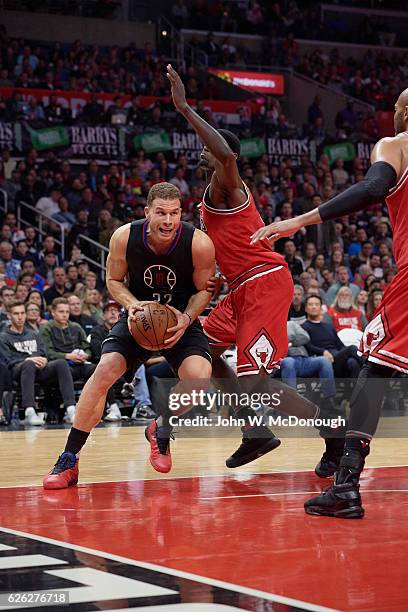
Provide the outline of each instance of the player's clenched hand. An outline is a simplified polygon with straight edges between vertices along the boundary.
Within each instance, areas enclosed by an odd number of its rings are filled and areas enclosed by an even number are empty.
[[[186,314],[181,312],[175,308],[171,306],[167,305],[167,307],[173,311],[177,318],[177,324],[172,327],[167,329],[167,333],[172,334],[164,342],[166,349],[170,348],[175,345],[182,336],[191,323],[190,317]]]
[[[176,108],[179,112],[183,111],[187,105],[185,90],[184,86],[180,77],[178,74],[169,63],[167,66],[167,76],[170,82],[171,86],[171,91],[174,104]]]
[[[294,218],[270,224],[257,230],[251,237],[251,246],[260,240],[267,239],[274,242],[280,238],[291,236],[304,226],[296,218]]]

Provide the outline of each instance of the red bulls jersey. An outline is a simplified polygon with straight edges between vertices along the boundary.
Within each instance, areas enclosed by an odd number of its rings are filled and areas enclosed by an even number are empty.
[[[283,257],[274,251],[271,245],[266,241],[260,241],[251,247],[250,242],[251,235],[264,224],[256,208],[253,197],[245,183],[244,186],[247,196],[244,203],[233,209],[217,209],[213,207],[209,197],[209,185],[205,191],[200,210],[202,229],[207,232],[215,245],[216,259],[221,272],[226,278],[231,289],[251,278],[261,276],[277,266],[288,267]]]
[[[328,308],[328,313],[331,318],[336,331],[337,332],[343,329],[349,328],[356,329],[363,331],[362,312],[355,308],[351,308],[347,311],[341,311],[333,307]]]
[[[399,270],[408,265],[408,165],[395,187],[391,189],[387,198],[386,202],[393,231],[393,252],[396,263]]]

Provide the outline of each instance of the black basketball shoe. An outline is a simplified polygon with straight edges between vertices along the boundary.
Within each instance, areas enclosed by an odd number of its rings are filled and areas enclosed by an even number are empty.
[[[242,428],[243,433],[242,442],[238,449],[226,460],[226,466],[229,468],[235,468],[251,462],[280,446],[281,442],[266,426],[258,426],[247,430]]]
[[[325,441],[326,449],[317,465],[316,464],[315,471],[316,475],[320,478],[332,477],[339,468],[344,446],[344,438],[326,438]]]
[[[364,515],[359,488],[358,479],[359,475],[346,468],[341,468],[336,474],[333,485],[326,490],[320,495],[312,498],[304,503],[305,512],[311,515],[326,516],[330,516],[338,518],[362,518]]]

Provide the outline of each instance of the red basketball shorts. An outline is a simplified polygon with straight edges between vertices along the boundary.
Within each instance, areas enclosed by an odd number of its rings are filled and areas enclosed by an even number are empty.
[[[368,360],[381,365],[387,366],[404,373],[408,374],[408,316],[407,312],[408,296],[408,267],[399,271],[386,290],[381,303],[375,312],[373,318],[365,329],[360,346],[360,354],[366,356]]]
[[[288,312],[293,298],[293,283],[291,275],[285,266],[275,266],[274,268],[245,280],[228,294],[211,312],[204,322],[204,330],[212,346],[219,347],[237,346],[237,376],[257,374],[264,368],[268,374],[278,366],[281,360],[286,356],[288,348],[287,325]]]

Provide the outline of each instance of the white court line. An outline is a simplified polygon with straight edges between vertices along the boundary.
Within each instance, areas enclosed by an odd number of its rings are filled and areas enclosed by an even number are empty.
[[[124,483],[150,481],[167,481],[183,479],[208,478],[232,478],[238,476],[246,476],[267,475],[272,476],[277,474],[296,473],[314,473],[314,469],[282,469],[269,472],[244,472],[234,471],[229,473],[217,474],[200,474],[192,476],[170,476],[166,477],[122,479],[103,481],[104,480],[90,481],[80,481],[79,485],[92,484],[106,484],[122,482]],[[0,485],[0,489],[27,488],[42,488],[42,484],[22,484],[18,485]],[[369,470],[388,468],[408,467],[408,464],[400,464],[396,465],[371,466],[364,469],[363,475]]]
[[[297,608],[302,607],[306,610],[312,612],[339,612],[338,610],[274,594],[214,579],[208,578],[203,576],[150,563],[139,561],[93,549],[41,536],[6,528],[0,526],[0,531],[10,534],[35,540],[93,555],[106,558],[130,565],[170,575],[229,590],[283,604]]]
[[[244,498],[259,497],[282,496],[295,495],[318,494],[324,492],[321,490],[317,491],[309,491],[287,492],[271,493],[253,494],[241,495],[229,496],[207,497],[200,497],[199,500],[208,500],[229,499]],[[375,492],[399,492],[403,493],[408,492],[408,489],[361,489],[362,493]]]

